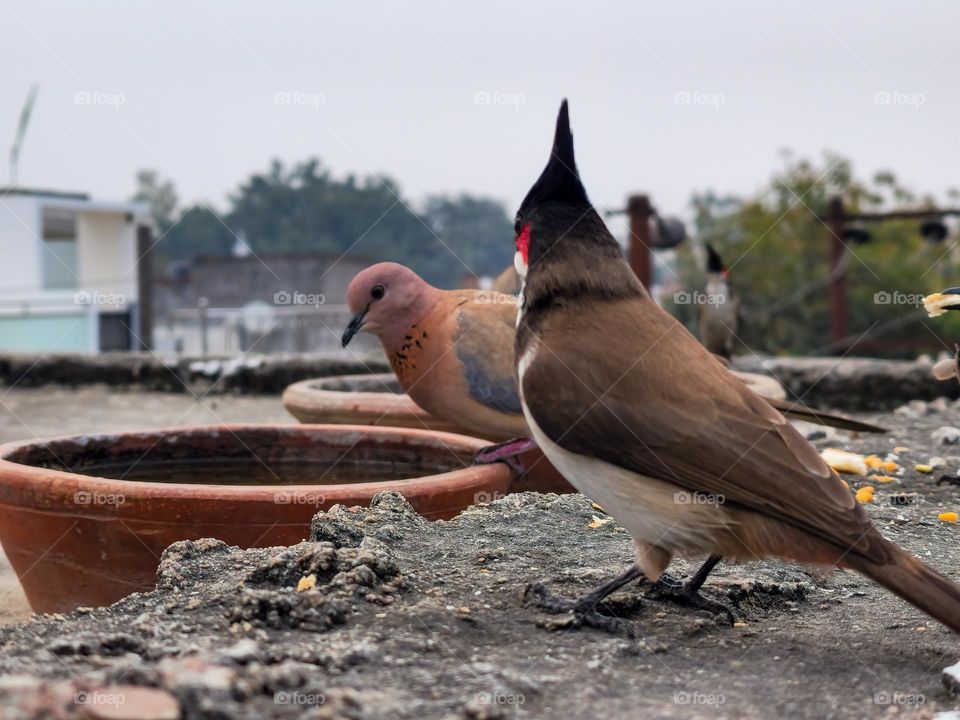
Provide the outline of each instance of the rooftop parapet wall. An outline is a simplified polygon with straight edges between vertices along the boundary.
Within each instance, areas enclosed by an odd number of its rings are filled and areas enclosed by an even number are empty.
[[[359,358],[344,354],[252,355],[233,358],[202,358],[195,356],[176,356],[162,357],[148,353],[58,354],[0,353],[0,382],[8,387],[36,387],[50,384],[78,386],[100,383],[116,387],[141,387],[154,391],[182,392],[198,389],[204,392],[279,393],[291,383],[310,378],[388,372],[389,368],[384,358],[376,355]]]

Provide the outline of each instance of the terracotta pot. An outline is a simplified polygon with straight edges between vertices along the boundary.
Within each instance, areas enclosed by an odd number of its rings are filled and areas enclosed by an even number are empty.
[[[455,424],[438,419],[421,408],[408,396],[404,394],[395,376],[390,374],[351,375],[339,376],[303,381],[288,386],[281,397],[284,406],[299,422],[310,423],[370,425],[427,429],[471,434]]]
[[[424,410],[404,393],[394,374],[376,374],[339,376],[303,381],[290,385],[283,394],[282,401],[286,409],[301,422],[427,428],[471,435],[475,433],[452,423],[437,418]],[[536,449],[522,455],[521,459],[528,472],[511,486],[511,492],[530,491],[568,493],[577,492],[544,457],[542,451]],[[485,438],[492,443],[503,438]]]
[[[78,606],[110,604],[131,592],[152,589],[161,552],[173,541],[211,537],[245,548],[295,544],[308,536],[312,515],[335,504],[366,505],[377,491],[399,490],[420,513],[431,519],[450,518],[468,506],[506,493],[513,474],[504,464],[465,468],[484,440],[418,429],[309,425],[215,425],[7,444],[0,446],[0,540],[35,612],[68,611]],[[322,483],[323,475],[333,468],[352,482]]]

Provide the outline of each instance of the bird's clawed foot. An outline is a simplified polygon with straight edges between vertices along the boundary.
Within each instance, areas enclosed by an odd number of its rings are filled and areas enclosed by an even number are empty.
[[[517,456],[537,446],[531,438],[516,438],[511,440],[481,448],[474,457],[473,463],[477,465],[504,462],[519,474],[523,474],[526,468],[517,460]]]
[[[561,629],[587,626],[613,634],[623,633],[632,638],[637,635],[634,625],[630,621],[597,612],[597,602],[591,593],[573,600],[555,595],[549,591],[543,583],[536,582],[528,585],[524,593],[525,602],[553,614],[563,614],[567,616],[559,621],[540,623],[549,629]]]
[[[724,615],[732,627],[735,621],[735,617],[731,609],[725,604],[706,598],[700,594],[700,589],[712,569],[720,560],[720,556],[711,556],[697,572],[687,578],[677,578],[664,572],[654,584],[648,596],[654,599],[663,599],[681,606],[704,610],[717,615]]]
[[[716,615],[724,615],[730,626],[734,625],[735,617],[731,609],[723,603],[709,599],[700,594],[699,590],[691,589],[689,583],[689,578],[680,579],[664,574],[652,587],[648,596],[654,599],[663,599],[681,606],[708,611]]]
[[[632,623],[625,620],[600,613],[596,610],[604,599],[621,587],[643,575],[634,564],[619,576],[590,592],[574,600],[559,597],[550,592],[542,583],[531,583],[524,592],[524,600],[528,603],[554,614],[566,614],[567,618],[563,621],[546,625],[553,629],[587,626],[613,633],[623,632],[630,637],[636,637],[636,631]]]

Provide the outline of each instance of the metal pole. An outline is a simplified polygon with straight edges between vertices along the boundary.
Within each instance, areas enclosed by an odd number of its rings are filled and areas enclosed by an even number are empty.
[[[138,225],[136,229],[136,252],[140,259],[137,266],[137,279],[138,287],[137,294],[138,332],[141,342],[139,348],[136,342],[130,343],[137,351],[150,351],[153,346],[153,317],[154,313],[153,292],[153,270],[152,263],[154,242],[151,228],[147,225]]]
[[[850,221],[862,220],[865,221],[879,221],[895,219],[918,219],[933,218],[950,215],[955,216],[960,215],[960,208],[949,208],[939,209],[934,207],[917,210],[901,210],[877,213],[851,213],[845,214],[845,220]]]
[[[833,197],[830,202],[827,215],[827,226],[830,233],[831,287],[831,319],[832,341],[836,352],[843,352],[842,343],[848,334],[846,299],[846,288],[847,284],[846,271],[840,266],[844,261],[845,247],[842,241],[844,231],[845,217],[842,199],[838,197]]]
[[[18,147],[15,145],[10,148],[10,187],[16,187],[18,180],[18,162],[19,154]]]
[[[197,301],[199,312],[199,317],[201,340],[201,345],[202,357],[207,358],[209,348],[208,339],[208,308],[209,302],[206,297],[200,297]]]
[[[23,144],[29,122],[36,99],[38,88],[38,84],[35,82],[30,85],[27,97],[21,112],[13,144],[10,153],[10,183],[11,187],[16,186],[18,181],[18,169],[20,150]]]
[[[650,290],[652,282],[652,266],[653,262],[649,231],[649,221],[652,215],[652,210],[649,199],[646,195],[633,195],[628,198],[627,207],[627,212],[629,219],[628,259],[630,265],[645,287]]]

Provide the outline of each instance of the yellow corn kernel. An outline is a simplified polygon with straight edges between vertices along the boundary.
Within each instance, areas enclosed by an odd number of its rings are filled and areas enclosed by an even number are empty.
[[[956,523],[960,517],[958,513],[950,511],[951,512],[943,512],[938,515],[938,520],[943,522]]]
[[[298,583],[296,590],[298,592],[303,592],[315,587],[317,579],[315,574],[311,574],[306,576],[301,577]]]
[[[868,479],[873,482],[882,483],[887,483],[894,482],[896,478],[887,475],[883,475],[873,474],[875,475],[870,475]]]
[[[933,466],[926,464],[918,464],[914,467],[916,471],[922,473],[929,473],[933,472]]]
[[[856,495],[856,500],[861,503],[869,503],[873,501],[874,493],[874,488],[871,486],[864,486],[857,490]]]
[[[834,448],[828,448],[821,451],[821,456],[827,464],[837,472],[859,475],[867,475],[867,468],[862,455]]]
[[[882,465],[884,461],[880,457],[876,455],[869,455],[864,458],[864,461],[868,468],[874,469],[878,468]]]
[[[588,528],[595,529],[600,527],[607,523],[612,521],[614,519],[611,517],[600,518],[594,515],[593,514],[592,520],[587,526]]]

